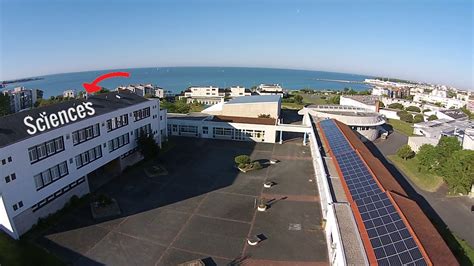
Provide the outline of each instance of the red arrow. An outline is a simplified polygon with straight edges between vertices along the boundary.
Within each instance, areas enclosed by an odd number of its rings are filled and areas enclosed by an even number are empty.
[[[131,75],[127,72],[112,72],[100,76],[93,81],[92,83],[83,83],[83,86],[87,92],[87,93],[91,93],[96,92],[101,90],[101,87],[97,85],[99,82],[105,79],[115,77],[128,77]]]

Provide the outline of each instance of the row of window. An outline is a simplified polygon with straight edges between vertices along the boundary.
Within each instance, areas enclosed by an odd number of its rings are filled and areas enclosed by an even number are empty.
[[[102,157],[102,152],[101,145],[96,146],[96,147],[82,153],[76,156],[75,159],[77,169],[78,169]]]
[[[148,117],[150,117],[150,107],[146,107],[146,108],[141,109],[133,112],[134,117],[134,121],[138,121]]]
[[[36,185],[36,189],[39,190],[46,186],[63,177],[67,175],[68,173],[67,163],[68,162],[64,161],[59,164],[52,167],[34,176],[35,184]]]
[[[72,132],[73,144],[73,145],[77,145],[86,141],[94,138],[100,136],[100,126],[97,122],[97,124]]]
[[[65,193],[81,183],[85,182],[85,177],[81,177],[81,178],[58,190],[54,193],[40,201],[36,204],[32,206],[32,211],[35,212],[46,205],[62,195],[66,194]]]
[[[16,179],[16,175],[17,174],[13,173],[12,174],[7,176],[4,178],[6,183],[8,183]]]
[[[4,165],[8,162],[6,161],[11,162],[12,162],[12,157],[10,156],[6,159],[2,159],[1,162],[2,165]]]
[[[31,163],[32,164],[60,152],[64,150],[64,141],[62,136],[49,141],[48,141],[32,147],[28,149],[30,161]]]
[[[21,201],[17,203],[12,206],[14,211],[18,210],[18,209],[23,207],[24,206],[22,201]]]
[[[128,125],[128,114],[125,114],[120,116],[107,120],[107,128],[108,132],[109,132],[122,127]]]
[[[141,136],[144,135],[146,136],[152,133],[151,126],[151,124],[148,124],[136,129],[135,129],[134,133],[135,135],[135,139],[137,139]]]
[[[108,141],[108,144],[109,152],[111,152],[127,144],[129,144],[129,132],[118,137]]]

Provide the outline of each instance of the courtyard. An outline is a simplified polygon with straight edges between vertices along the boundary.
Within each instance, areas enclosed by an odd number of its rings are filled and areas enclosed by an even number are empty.
[[[281,144],[271,144],[210,140],[190,138],[173,138],[174,147],[159,161],[166,169],[168,175],[147,176],[143,167],[134,167],[100,188],[96,193],[103,193],[117,200],[121,210],[119,217],[100,222],[92,219],[89,205],[85,204],[69,212],[37,238],[36,242],[69,264],[80,265],[175,265],[196,259],[203,259],[207,265],[270,265],[328,265],[326,241],[321,225],[321,210],[311,159],[309,147],[302,146],[302,139],[295,139]],[[241,154],[248,154],[254,160],[265,162],[276,158],[280,162],[273,165],[264,164],[263,169],[241,174],[234,166],[234,157]],[[257,212],[256,205],[262,198],[270,207],[264,212]],[[255,246],[247,245],[247,237],[258,236],[261,241]],[[262,186],[265,181],[272,181],[275,185],[269,189]]]

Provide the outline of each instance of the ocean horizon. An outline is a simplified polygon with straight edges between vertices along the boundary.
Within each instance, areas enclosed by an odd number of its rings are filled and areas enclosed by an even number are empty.
[[[269,68],[241,67],[149,67],[147,68],[135,68],[102,70],[56,74],[31,77],[43,79],[9,84],[3,90],[7,90],[22,86],[31,89],[40,89],[44,91],[44,99],[52,96],[61,95],[64,90],[73,89],[77,91],[83,90],[82,85],[85,81],[89,83],[102,74],[119,71],[131,73],[129,78],[113,78],[102,81],[99,85],[112,90],[119,86],[133,84],[152,84],[177,94],[191,86],[214,86],[218,87],[243,86],[247,88],[258,85],[262,83],[279,84],[285,89],[292,90],[307,88],[318,90],[351,88],[358,91],[368,89],[369,85],[358,83],[347,83],[328,80],[341,80],[353,82],[360,82],[373,76],[322,71]]]

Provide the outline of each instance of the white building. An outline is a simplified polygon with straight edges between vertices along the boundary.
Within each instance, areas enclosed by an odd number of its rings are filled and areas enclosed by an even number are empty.
[[[71,89],[69,90],[67,90],[63,91],[63,97],[66,98],[75,98],[76,96],[76,91]]]
[[[234,86],[227,89],[226,90],[226,96],[234,98],[235,97],[246,96],[250,96],[251,94],[250,90],[249,90],[244,87],[236,86]]]
[[[368,140],[372,141],[378,138],[382,130],[381,127],[386,122],[382,115],[371,110],[358,107],[334,105],[308,105],[298,112],[298,113],[305,116],[310,115],[314,118],[320,119],[335,119],[347,125],[352,129],[358,132],[360,138],[364,141]]]
[[[203,138],[223,139],[241,141],[248,141],[274,143],[277,141],[282,142],[283,138],[283,132],[291,132],[302,133],[304,139],[303,143],[305,144],[307,140],[307,135],[311,129],[309,125],[303,124],[298,125],[290,124],[282,124],[280,119],[281,101],[281,97],[276,95],[266,95],[264,96],[251,96],[239,97],[232,99],[228,102],[223,102],[210,107],[197,114],[188,115],[176,114],[169,114],[168,127],[168,135],[173,136],[183,136]]]
[[[147,95],[155,95],[155,87],[151,84],[130,84],[132,85],[125,86],[121,86],[116,88],[116,91],[120,91],[127,90],[132,92],[139,96],[144,97]]]
[[[436,146],[439,140],[443,136],[453,136],[457,137],[464,149],[474,149],[474,121],[468,120],[439,119],[438,119],[436,120],[423,122],[414,124],[413,127],[414,128],[413,133],[417,136],[409,137],[408,145],[416,152],[422,144],[430,144]]]
[[[31,109],[38,100],[43,98],[43,91],[38,89],[27,89],[24,87],[17,87],[12,90],[4,91],[3,94],[9,96],[10,104],[10,112],[13,113],[19,112],[25,110]]]
[[[163,89],[163,88],[156,87],[155,89],[154,96],[159,98],[161,99],[171,97],[175,95],[171,92],[171,91]]]
[[[0,170],[2,174],[0,181],[0,228],[16,239],[27,231],[37,222],[38,218],[44,217],[62,208],[74,195],[81,196],[90,192],[89,183],[94,183],[99,178],[117,174],[127,166],[135,163],[143,157],[137,151],[136,140],[140,134],[151,134],[159,144],[166,137],[166,110],[160,111],[159,101],[146,99],[130,93],[114,93],[92,96],[85,100],[77,99],[6,116],[0,118]],[[33,136],[33,126],[24,124],[24,119],[30,117],[29,121],[37,126],[37,131]],[[46,116],[39,116],[46,112]]]
[[[379,106],[378,104],[379,98],[378,96],[360,95],[346,96],[342,96],[341,94],[340,99],[340,105],[345,106],[349,106],[356,107],[368,110],[370,110],[373,112],[378,112]]]
[[[435,89],[429,94],[418,94],[414,95],[413,101],[419,103],[425,102],[428,103],[434,104],[438,104],[446,108],[460,108],[467,104],[467,98],[460,97],[462,98],[460,99],[455,98],[457,97],[449,98],[447,96],[447,91],[443,90]]]
[[[282,87],[278,84],[260,84],[256,89],[256,93],[260,95],[278,95],[283,96],[284,92]]]
[[[194,87],[190,87],[184,91],[184,95],[178,97],[181,98],[186,98],[188,103],[191,103],[195,101],[202,104],[208,105],[212,105],[224,101],[225,95],[225,91],[217,87],[210,86],[200,87],[196,86]]]
[[[425,116],[436,115],[438,119],[453,120],[457,120],[461,121],[464,120],[468,120],[468,116],[463,112],[459,109],[443,109],[441,110],[435,110],[427,112],[425,112]]]

